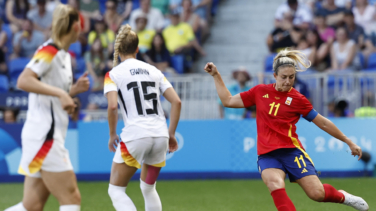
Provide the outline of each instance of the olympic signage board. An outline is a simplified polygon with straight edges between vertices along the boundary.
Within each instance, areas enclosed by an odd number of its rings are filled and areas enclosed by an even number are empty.
[[[257,163],[257,133],[255,120],[218,120],[190,121],[186,120],[179,123],[176,135],[179,145],[178,152],[167,154],[167,164],[160,176],[166,179],[213,178],[259,178]],[[114,154],[108,150],[108,127],[107,122],[79,122],[76,129],[69,129],[66,140],[66,146],[69,151],[72,163],[79,179],[88,180],[93,178],[100,179],[108,179]],[[364,163],[351,156],[351,152],[346,144],[330,136],[313,124],[303,119],[297,125],[297,132],[304,147],[312,159],[321,176],[362,176],[365,167]],[[0,181],[12,181],[12,175],[16,175],[21,154],[21,146],[20,133],[23,125],[0,125]],[[376,161],[376,140],[373,134],[373,129],[376,124],[376,119],[337,118],[332,120],[349,138],[362,147],[363,151],[371,153],[372,159],[366,170],[372,171]],[[120,132],[124,124],[120,121],[116,131]]]

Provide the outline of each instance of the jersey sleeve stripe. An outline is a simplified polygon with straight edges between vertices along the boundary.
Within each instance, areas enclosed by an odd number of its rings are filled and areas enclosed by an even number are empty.
[[[105,76],[104,83],[104,85],[114,84],[115,86],[115,82],[110,78],[109,73],[108,71]]]
[[[35,60],[41,60],[48,63],[51,63],[52,60],[59,50],[50,45],[48,45],[41,48],[41,49],[37,51],[35,55],[34,55],[32,59]]]

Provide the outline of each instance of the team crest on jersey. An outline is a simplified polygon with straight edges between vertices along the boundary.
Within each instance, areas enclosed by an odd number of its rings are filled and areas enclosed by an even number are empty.
[[[285,104],[290,105],[291,105],[291,103],[293,99],[291,97],[287,97]]]

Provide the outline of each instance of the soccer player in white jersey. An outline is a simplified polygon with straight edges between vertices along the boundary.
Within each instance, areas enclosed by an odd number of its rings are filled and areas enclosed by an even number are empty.
[[[142,166],[140,186],[145,202],[145,211],[161,211],[162,207],[160,199],[156,189],[156,180],[162,167],[165,166],[166,155],[167,151],[173,152],[177,150],[178,146],[175,136],[175,131],[180,117],[181,103],[180,99],[171,85],[161,72],[155,67],[135,59],[138,52],[138,38],[129,25],[121,26],[115,41],[114,52],[114,67],[105,77],[105,83],[104,92],[108,100],[108,121],[110,130],[109,149],[115,153],[113,160],[109,187],[108,192],[114,206],[117,211],[135,211],[136,208],[132,201],[125,192],[127,184],[136,171]],[[161,94],[171,103],[170,126],[167,128],[166,120],[161,106],[160,99]],[[118,102],[124,121],[124,127],[119,139],[116,130],[118,111]],[[118,57],[120,57],[121,62],[118,66]]]
[[[60,4],[55,9],[52,22],[52,37],[39,48],[32,59],[21,74],[17,83],[18,87],[30,93],[29,97],[27,117],[22,132],[22,156],[18,173],[25,175],[23,201],[5,211],[42,211],[50,193],[56,197],[60,204],[60,211],[79,211],[81,199],[72,165],[64,143],[69,121],[68,114],[73,112],[76,107],[72,97],[89,89],[89,81],[85,74],[72,85],[72,75],[70,55],[67,51],[70,45],[78,39],[81,29],[78,11],[69,6]]]

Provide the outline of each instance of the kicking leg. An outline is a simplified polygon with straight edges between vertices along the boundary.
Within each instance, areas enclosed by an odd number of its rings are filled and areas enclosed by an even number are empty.
[[[109,186],[108,193],[112,201],[113,205],[117,211],[124,211],[122,210],[131,211],[136,211],[136,208],[132,201],[127,195],[125,191],[126,191],[126,187],[128,184],[130,180],[137,170],[137,168],[129,166],[124,163],[119,163],[113,162],[111,172],[110,182]]]
[[[310,175],[297,180],[298,184],[303,188],[308,197],[315,201],[320,202],[342,203],[346,205],[350,206],[358,210],[367,211],[369,208],[366,202],[362,198],[351,195],[344,191],[338,191],[332,186],[328,184],[322,184],[318,177],[315,175]]]
[[[160,211],[162,210],[162,206],[160,198],[156,190],[156,181],[160,172],[161,168],[162,167],[155,167],[151,165],[143,164],[141,175],[140,186],[145,202],[145,210],[148,211]]]
[[[24,185],[24,189],[23,198],[22,202],[7,209],[4,211],[42,211],[50,193],[41,178],[32,177],[26,176],[25,178]]]
[[[285,190],[285,185],[284,180],[286,176],[285,172],[280,169],[273,168],[270,168],[263,170],[261,175],[264,182],[268,188],[271,193],[272,196],[276,207],[279,211],[296,211],[296,209],[294,205],[288,196]]]

